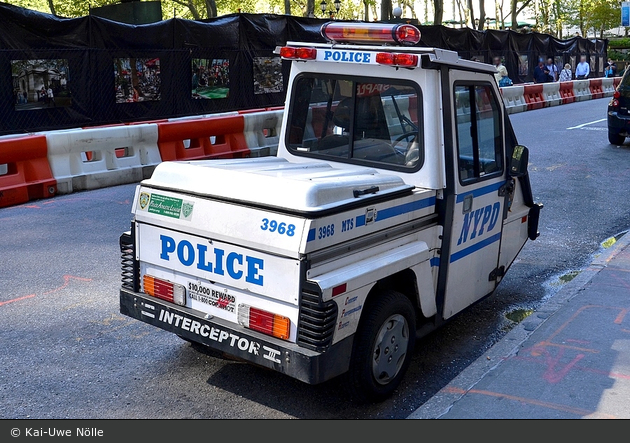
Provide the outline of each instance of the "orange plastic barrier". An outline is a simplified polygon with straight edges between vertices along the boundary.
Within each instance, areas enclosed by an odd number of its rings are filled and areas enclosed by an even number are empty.
[[[572,81],[566,81],[564,82],[560,82],[560,95],[562,99],[562,104],[566,104],[575,102],[574,86]]]
[[[250,157],[250,151],[247,145],[244,130],[244,117],[239,115],[193,120],[188,120],[158,123],[158,147],[162,161],[191,160],[218,158],[241,158]]]
[[[537,85],[524,85],[524,97],[527,104],[527,109],[530,110],[539,109],[545,107],[545,99],[543,93],[543,87],[542,83]]]
[[[591,98],[594,99],[603,98],[605,94],[603,90],[602,82],[601,78],[597,79],[589,79],[589,88],[591,92]]]
[[[31,200],[51,197],[55,195],[57,190],[57,182],[53,177],[47,155],[47,144],[45,135],[29,136],[4,140],[0,140],[0,165],[6,165],[6,173],[0,176],[0,208],[24,203]]]

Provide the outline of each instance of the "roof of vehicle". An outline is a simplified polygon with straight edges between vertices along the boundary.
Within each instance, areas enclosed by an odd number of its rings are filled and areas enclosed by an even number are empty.
[[[439,48],[415,46],[381,45],[372,45],[329,43],[297,42],[289,41],[285,46],[298,47],[306,47],[336,50],[344,50],[378,52],[412,53],[420,56],[427,55],[431,62],[451,66],[455,68],[491,73],[497,72],[496,66],[471,60],[462,59],[457,52]],[[279,53],[279,46],[273,53]]]

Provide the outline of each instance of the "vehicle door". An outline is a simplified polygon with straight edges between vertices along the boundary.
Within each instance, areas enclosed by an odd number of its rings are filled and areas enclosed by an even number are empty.
[[[493,77],[487,74],[449,70],[450,91],[446,94],[450,95],[452,114],[452,134],[454,149],[452,172],[455,176],[454,205],[446,206],[452,208],[452,225],[450,235],[445,236],[445,240],[450,242],[450,252],[448,257],[441,257],[441,260],[448,260],[448,270],[445,289],[443,315],[445,320],[476,301],[493,292],[497,285],[500,271],[498,267],[504,216],[506,173],[504,143],[503,116],[498,88]]]

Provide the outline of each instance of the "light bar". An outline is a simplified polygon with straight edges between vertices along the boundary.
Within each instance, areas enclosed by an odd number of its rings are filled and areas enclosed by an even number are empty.
[[[317,54],[317,50],[315,48],[301,47],[300,48],[290,47],[289,46],[280,48],[280,55],[282,58],[294,60],[312,60],[316,59]]]
[[[176,304],[183,306],[187,303],[185,297],[186,291],[184,286],[164,280],[156,278],[150,275],[143,275],[143,292],[154,297]]]
[[[290,321],[288,317],[283,316],[266,311],[243,304],[238,305],[238,323],[247,328],[272,336],[285,340],[289,340],[290,328]]]
[[[421,34],[418,28],[412,25],[406,24],[344,23],[328,22],[321,26],[321,35],[330,42],[339,43],[369,43],[412,45],[417,44],[420,40]]]

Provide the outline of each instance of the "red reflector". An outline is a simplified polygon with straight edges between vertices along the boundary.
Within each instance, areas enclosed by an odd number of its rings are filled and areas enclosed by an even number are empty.
[[[280,48],[280,56],[284,58],[291,59],[300,59],[304,60],[315,59],[317,54],[316,49],[312,48],[303,48],[285,47]]]
[[[527,216],[523,216],[521,220],[522,224],[523,223],[527,222]]]
[[[337,286],[332,289],[332,297],[334,297],[341,294],[346,292],[347,288],[347,284],[345,283],[341,285],[339,285]]]
[[[376,62],[380,64],[386,65],[399,66],[405,66],[414,67],[418,65],[418,56],[413,54],[404,54],[382,53],[376,53]]]
[[[394,63],[395,65],[404,66],[417,66],[418,64],[418,57],[417,55],[409,54],[395,54],[394,59]]]
[[[252,329],[265,334],[272,335],[273,331],[274,316],[270,313],[256,308],[251,307],[249,315],[249,327]]]
[[[300,59],[316,59],[317,52],[316,49],[312,48],[298,48],[296,52],[296,56]]]
[[[377,53],[376,56],[376,62],[380,64],[389,65],[393,65],[394,63],[394,54],[388,53]]]
[[[143,276],[143,288],[144,292],[150,295],[163,300],[168,301],[172,303],[174,302],[173,293],[173,284],[169,282],[147,275]]]
[[[296,49],[298,48],[286,47],[282,47],[280,50],[280,56],[284,58],[295,58],[296,56]]]

